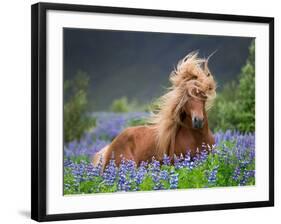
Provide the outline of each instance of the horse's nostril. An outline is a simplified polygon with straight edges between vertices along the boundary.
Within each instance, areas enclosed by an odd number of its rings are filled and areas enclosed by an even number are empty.
[[[193,117],[192,122],[194,128],[202,128],[203,126],[203,119],[197,117]]]

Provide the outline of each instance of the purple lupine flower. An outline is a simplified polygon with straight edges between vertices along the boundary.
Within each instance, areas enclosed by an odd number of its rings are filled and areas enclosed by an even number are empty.
[[[191,160],[188,166],[188,167],[191,171],[195,166],[194,162],[192,161]]]
[[[182,168],[181,158],[176,156],[175,154],[174,156],[174,163],[175,169],[178,169]]]
[[[218,166],[215,166],[209,173],[208,179],[208,183],[210,184],[214,184],[216,181],[217,180]]]
[[[85,163],[82,162],[78,164],[75,163],[72,170],[72,174],[76,183],[78,184],[84,180],[84,179]]]
[[[245,170],[243,174],[241,181],[240,179],[240,184],[238,185],[243,186],[245,186],[247,183],[249,179],[250,178],[255,176],[255,171],[253,170]]]
[[[133,189],[131,185],[135,180],[137,176],[136,165],[136,163],[132,160],[127,160],[123,157],[122,156],[121,162],[119,166],[118,173],[118,190],[125,191],[133,190],[137,190],[138,189]]]
[[[102,171],[102,162],[103,158],[101,156],[100,159],[98,163],[94,168],[93,166],[92,175],[95,176],[100,176]]]
[[[97,175],[96,168],[90,163],[88,164],[86,164],[85,168],[85,172],[84,172],[86,176],[87,181],[88,180],[92,180],[93,178],[94,177],[99,175],[98,173]]]
[[[254,147],[250,149],[249,156],[249,160],[252,161],[255,159],[255,152]]]
[[[163,186],[161,182],[160,181],[160,172],[156,171],[152,172],[151,171],[151,176],[154,183],[154,185],[153,189],[155,190],[159,190],[163,189]]]
[[[112,186],[114,183],[116,179],[117,171],[116,164],[115,166],[115,161],[112,159],[111,159],[108,165],[107,165],[103,174],[103,177],[106,185]]]
[[[132,190],[133,191],[137,190],[136,188],[132,187],[132,185],[135,181],[135,180],[137,173],[136,169],[136,165],[135,161],[131,160],[128,160],[127,163],[127,173],[128,189],[127,187],[126,191]]]
[[[165,180],[165,181],[169,180],[169,174],[167,170],[161,170],[160,172],[160,176],[159,174],[161,180]]]
[[[185,167],[190,168],[191,159],[190,152],[189,150],[185,155],[184,160],[183,158],[182,166]]]
[[[195,153],[197,154],[193,157],[194,167],[195,167],[199,166],[201,163],[200,157],[200,153],[198,152]]]
[[[147,173],[146,165],[145,162],[142,162],[139,167],[136,174],[135,180],[137,185],[141,184],[141,182],[142,182],[144,178]]]
[[[182,164],[181,163],[180,158],[175,155],[174,156],[174,163],[175,169],[180,169]]]
[[[98,152],[107,145],[111,143],[108,141],[97,139],[96,140],[93,144],[89,145],[89,152],[88,150],[87,155],[91,156]]]
[[[160,170],[160,162],[153,157],[151,163],[150,162],[150,167],[149,167],[151,172],[154,173],[155,172],[159,172]]]
[[[178,173],[177,173],[173,170],[171,170],[170,175],[169,183],[170,185],[170,189],[177,189],[178,185]]]
[[[255,177],[255,170],[249,170],[247,171],[249,176],[250,177]]]
[[[119,166],[118,173],[118,190],[123,191],[127,189],[128,188],[128,184],[126,176],[126,171],[127,173],[126,166],[126,162],[124,158],[123,157]]]
[[[189,150],[185,155],[181,164],[183,168],[184,167],[185,167],[191,170],[195,167],[195,163],[194,160],[191,159],[191,154]],[[196,161],[196,158],[195,159]]]
[[[79,142],[75,140],[67,144],[65,144],[64,149],[64,154],[65,158],[68,158],[80,156],[86,156],[90,158],[97,152],[105,146],[109,144],[110,143],[109,141],[101,140],[97,139],[96,141],[90,141],[86,139],[82,138]]]
[[[129,175],[128,175],[130,179],[134,179],[136,175],[136,164],[134,160],[127,160],[126,164],[126,168]]]
[[[78,186],[83,181],[88,180],[101,175],[101,166],[94,167],[90,164],[83,162],[75,163],[70,160],[78,156],[87,156],[90,160],[93,155],[107,144],[110,144],[112,138],[118,134],[127,126],[130,119],[140,118],[141,113],[127,113],[123,114],[109,113],[97,113],[97,126],[92,130],[84,134],[80,140],[76,140],[64,145],[64,172],[67,174],[72,174],[75,181],[74,186]],[[251,133],[243,134],[236,131],[226,131],[225,133],[221,132],[215,133],[215,140],[216,144],[211,151],[211,153],[218,156],[220,162],[226,162],[233,166],[237,166],[232,175],[233,180],[237,179],[241,185],[246,185],[251,177],[255,176],[255,170],[246,170],[253,164],[255,157],[255,134]],[[161,181],[167,178],[166,171],[162,171],[159,161],[152,161],[152,164],[142,166],[141,164],[137,169],[132,163],[126,163],[123,172],[116,168],[116,177],[114,181],[117,185],[119,190],[134,190],[139,188],[131,188],[131,186],[140,185],[148,171],[150,176],[153,173],[156,189],[161,189]],[[175,157],[174,166],[176,170],[185,167],[192,169],[203,164],[208,156],[209,146],[203,143],[201,153],[198,152],[194,159],[189,159],[187,155]],[[208,179],[212,182],[217,171],[212,170],[208,175]],[[169,156],[163,157],[163,164],[169,165]],[[225,141],[229,141],[231,147],[228,148],[229,144],[221,144]],[[124,184],[117,184],[122,182],[122,174],[123,176]],[[106,183],[106,175],[102,175]],[[174,174],[169,174],[169,183],[171,180],[170,175]],[[69,182],[68,184],[64,187],[69,188]],[[238,179],[238,175],[240,171],[240,176]]]
[[[94,135],[99,139],[109,138],[111,140],[119,134],[125,126],[126,122],[124,118],[120,116],[113,116],[109,119],[102,119],[104,120],[98,119],[97,122],[97,126],[94,131]]]
[[[239,177],[240,177],[241,171],[240,167],[236,167],[234,171],[233,176],[232,175],[233,180],[238,181]]]
[[[72,165],[72,161],[69,159],[65,159],[64,162],[64,167],[68,167]]]
[[[105,146],[110,144],[112,138],[113,138],[123,130],[130,119],[139,117],[144,118],[148,116],[148,113],[128,113],[124,114],[106,113],[95,113],[91,116],[97,117],[97,123],[95,128],[88,132],[84,134],[80,140],[75,140],[64,145],[64,156],[67,158],[79,156],[87,156],[90,158],[97,152]]]
[[[241,160],[240,162],[240,166],[241,168],[245,168],[249,165],[250,161],[246,160]]]
[[[208,156],[208,151],[205,149],[201,151],[200,158],[201,162],[205,162],[207,160]]]
[[[170,157],[165,154],[164,153],[163,160],[163,165],[165,165],[169,166],[171,164]]]
[[[148,162],[146,161],[141,161],[140,163],[140,167],[142,167],[147,168],[148,164]]]
[[[150,172],[152,179],[154,183],[154,188],[152,189],[156,190],[159,190],[163,188],[163,187],[160,181],[160,162],[153,157],[152,156],[152,160],[151,163],[150,163],[148,168]]]

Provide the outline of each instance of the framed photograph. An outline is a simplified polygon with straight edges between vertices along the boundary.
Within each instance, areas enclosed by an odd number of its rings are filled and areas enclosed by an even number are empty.
[[[138,215],[273,206],[274,202],[274,18],[188,12],[62,4],[39,3],[32,6],[32,202],[31,215],[33,220],[44,221]]]

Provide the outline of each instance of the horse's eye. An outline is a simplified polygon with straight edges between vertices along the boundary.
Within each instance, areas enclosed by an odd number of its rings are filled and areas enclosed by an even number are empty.
[[[209,90],[211,91],[212,89],[210,86]]]
[[[192,80],[196,80],[197,78],[197,76],[194,76],[190,79]]]

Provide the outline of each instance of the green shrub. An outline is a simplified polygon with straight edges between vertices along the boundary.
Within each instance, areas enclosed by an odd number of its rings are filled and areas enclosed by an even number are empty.
[[[238,130],[242,132],[253,132],[255,129],[255,58],[255,45],[253,41],[249,48],[249,55],[245,65],[242,67],[238,82],[232,82],[225,85],[222,91],[218,94],[217,98],[213,107],[209,113],[209,117],[210,127],[216,131],[220,130],[224,131],[228,129],[234,130],[234,129]]]
[[[111,108],[110,108],[112,112],[119,112],[117,113],[124,112],[129,112],[129,105],[127,97],[121,97],[123,98],[115,99],[112,103]]]
[[[68,142],[76,139],[80,139],[84,132],[95,125],[95,119],[87,115],[87,93],[89,78],[86,73],[79,71],[73,80],[66,80],[64,83],[64,112],[63,110],[64,116],[64,142]]]
[[[238,125],[238,129],[245,132],[254,131],[255,129],[255,63],[254,58],[255,52],[255,48],[254,41],[253,43],[250,47],[249,52],[249,57],[246,64],[242,69],[242,71],[239,82],[238,90],[239,112],[237,116],[240,121]]]
[[[114,100],[113,101],[110,107],[110,111],[118,113],[135,112],[136,112],[146,111],[147,105],[142,103],[141,103],[135,99],[129,101],[127,97],[125,97],[125,96]]]
[[[148,124],[148,123],[147,119],[143,118],[137,118],[133,119],[128,122],[128,126],[135,126],[144,125]]]

